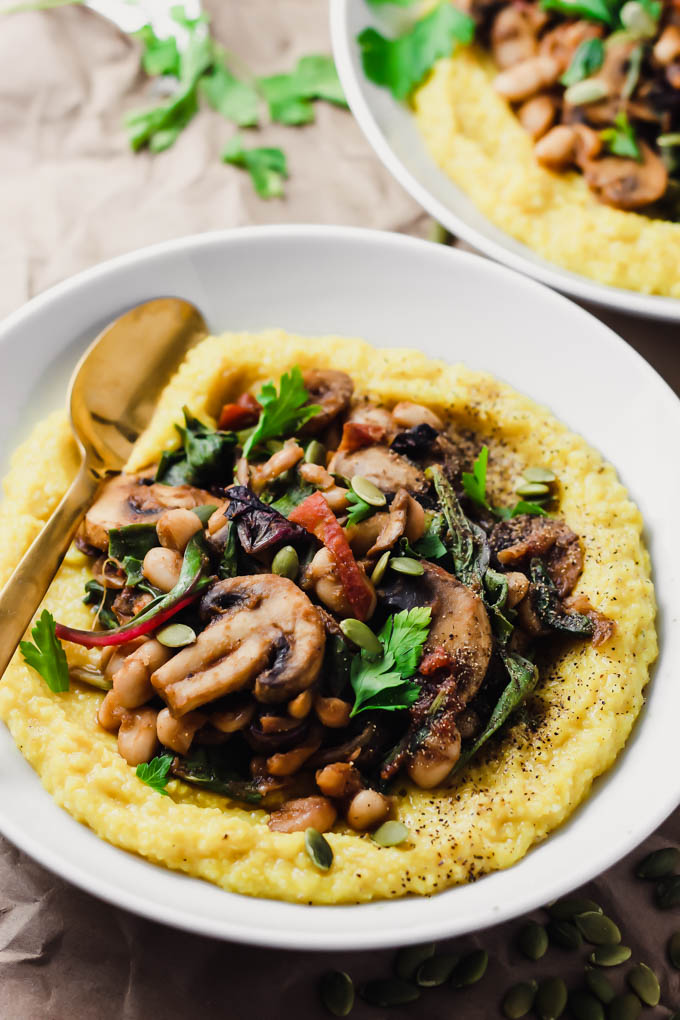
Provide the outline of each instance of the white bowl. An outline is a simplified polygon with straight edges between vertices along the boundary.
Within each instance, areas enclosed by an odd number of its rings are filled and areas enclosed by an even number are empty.
[[[364,75],[356,38],[365,27],[372,26],[390,34],[384,7],[373,12],[365,0],[330,0],[331,35],[335,62],[350,107],[361,128],[383,164],[421,206],[452,233],[492,258],[579,299],[646,317],[680,322],[680,299],[646,295],[596,282],[548,261],[491,223],[460,188],[438,167],[427,150],[412,113],[406,104],[397,102],[388,91],[373,84]]]
[[[613,461],[646,519],[661,610],[662,651],[642,718],[619,761],[568,823],[509,870],[434,896],[336,908],[308,907],[231,895],[212,885],[160,868],[104,842],[56,806],[3,727],[0,731],[0,831],[44,865],[93,894],[148,917],[208,935],[287,948],[355,949],[421,941],[469,932],[522,913],[589,880],[638,844],[680,801],[676,751],[680,693],[676,675],[680,654],[680,556],[675,519],[680,501],[675,443],[680,432],[680,404],[666,385],[638,355],[596,319],[553,292],[487,260],[398,235],[330,227],[272,227],[208,234],[162,244],[96,267],[36,298],[0,326],[0,431],[5,441],[3,460],[33,422],[63,402],[67,378],[80,352],[102,326],[130,306],[156,296],[177,295],[197,303],[213,330],[256,330],[274,325],[313,336],[328,333],[362,336],[376,345],[417,346],[427,354],[490,371],[548,406]]]

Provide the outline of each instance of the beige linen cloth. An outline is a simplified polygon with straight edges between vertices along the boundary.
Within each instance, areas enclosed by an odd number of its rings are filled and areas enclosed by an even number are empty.
[[[377,163],[349,113],[318,103],[316,124],[300,129],[268,126],[253,144],[281,145],[288,154],[291,174],[284,201],[263,202],[254,193],[247,174],[220,164],[219,153],[234,129],[217,115],[203,110],[171,150],[159,156],[130,153],[120,124],[123,112],[149,102],[149,86],[140,73],[137,46],[85,9],[60,10],[17,15],[0,20],[0,314],[4,315],[44,288],[103,259],[164,239],[215,228],[270,222],[344,223],[427,235],[429,220]],[[393,952],[319,955],[255,949],[192,936],[140,919],[98,901],[47,872],[0,838],[0,1020],[176,1020],[250,1017],[256,1020],[324,1017],[315,986],[322,971],[340,966],[360,981],[389,972]],[[217,38],[260,75],[287,69],[304,53],[329,51],[326,0],[215,0],[207,4]],[[487,979],[466,993],[447,988],[427,992],[412,1006],[386,1011],[358,1002],[352,1016],[472,1020],[498,1017],[501,992],[516,980],[562,973],[573,987],[579,983],[585,954],[554,949],[538,965],[522,960],[512,943],[520,921],[459,942],[456,950],[483,944],[492,956]],[[651,906],[651,887],[632,878],[632,862],[646,851],[641,849],[588,889],[621,924],[625,942],[662,975],[664,1004],[680,1006],[680,978],[665,962],[664,942],[680,922],[675,912],[657,913]],[[678,385],[677,357],[668,341],[674,330],[606,316]],[[680,819],[674,818],[647,843],[647,849],[680,839]],[[644,1015],[665,1018],[669,1011],[661,1007]]]

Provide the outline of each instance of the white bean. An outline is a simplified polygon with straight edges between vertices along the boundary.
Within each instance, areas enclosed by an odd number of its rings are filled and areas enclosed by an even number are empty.
[[[157,523],[157,533],[161,546],[183,553],[191,537],[203,528],[198,515],[191,510],[180,508],[174,508],[166,511],[162,514]]]
[[[347,819],[349,826],[357,831],[365,831],[381,824],[388,816],[390,809],[390,804],[387,798],[375,790],[365,789],[355,795],[351,802],[347,811]]]
[[[143,574],[150,583],[164,592],[169,592],[176,584],[180,574],[182,563],[182,557],[177,551],[161,547],[155,547],[148,551],[144,559],[142,569]]]

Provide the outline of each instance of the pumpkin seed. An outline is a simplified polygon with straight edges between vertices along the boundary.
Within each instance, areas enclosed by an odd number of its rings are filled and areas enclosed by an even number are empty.
[[[416,1001],[421,995],[419,988],[410,982],[397,978],[387,978],[370,981],[360,990],[361,997],[371,1005],[382,1007],[389,1007],[403,1005]]]
[[[598,966],[608,967],[613,966],[617,966],[631,958],[631,949],[623,945],[610,945],[597,946],[589,956],[590,962]]]
[[[666,133],[658,136],[656,140],[660,148],[671,148],[680,145],[680,133],[676,132],[669,133]]]
[[[638,997],[631,993],[623,993],[613,999],[608,1008],[608,1016],[609,1020],[637,1020],[642,1010],[642,1005]]]
[[[548,495],[550,491],[548,485],[537,482],[521,482],[515,486],[515,492],[522,497],[539,497]]]
[[[330,869],[333,861],[333,852],[330,845],[322,834],[312,826],[305,830],[304,839],[305,848],[312,862],[320,869],[326,871]]]
[[[376,485],[366,478],[359,475],[354,475],[351,480],[351,487],[354,493],[367,504],[374,507],[383,507],[386,503],[386,495]]]
[[[656,975],[652,969],[643,963],[638,963],[627,973],[627,980],[633,991],[644,1004],[650,1006],[656,1006],[660,1000],[660,986]]]
[[[662,909],[669,909],[674,907],[680,905],[680,875],[663,878],[657,885],[655,891],[655,898],[658,907]]]
[[[163,645],[170,648],[178,648],[188,646],[196,642],[196,634],[192,628],[184,624],[177,623],[170,624],[160,629],[156,634],[156,639]]]
[[[565,90],[564,97],[565,101],[570,105],[578,106],[600,101],[609,95],[609,91],[606,85],[602,81],[595,79],[585,79],[571,85]]]
[[[460,958],[457,954],[439,954],[431,957],[422,963],[416,973],[416,982],[420,988],[437,987],[448,981]]]
[[[108,678],[102,673],[94,667],[89,666],[79,667],[73,666],[69,668],[69,677],[73,680],[107,692],[112,689],[113,685],[112,680]]]
[[[536,982],[521,982],[510,988],[506,993],[502,1002],[502,1011],[505,1017],[509,1020],[519,1020],[528,1014],[532,1008],[535,999],[537,987]]]
[[[272,562],[272,573],[289,579],[293,580],[297,577],[299,570],[299,558],[297,552],[292,546],[288,545],[281,548],[276,554]]]
[[[304,458],[305,463],[325,466],[326,462],[326,447],[316,439],[312,439],[305,449]]]
[[[380,656],[383,651],[383,647],[380,641],[373,631],[363,622],[353,618],[348,618],[341,621],[340,626],[343,633],[349,640],[372,656]]]
[[[353,982],[347,973],[338,971],[330,971],[322,976],[320,984],[320,993],[321,999],[328,1012],[337,1017],[347,1017],[353,1008],[355,995]]]
[[[451,981],[454,987],[459,988],[473,984],[480,980],[485,974],[488,964],[488,955],[485,950],[479,949],[473,951],[462,958],[453,970]]]
[[[398,572],[406,575],[417,576],[424,574],[424,566],[420,561],[410,557],[392,557],[389,561],[390,568]]]
[[[569,993],[569,1005],[570,1011],[576,1020],[605,1020],[605,1013],[601,1001],[589,992],[584,990],[577,990]]]
[[[391,551],[388,550],[382,554],[376,563],[370,576],[370,579],[374,586],[378,586],[383,578],[389,561],[391,556]]]
[[[536,922],[531,922],[522,928],[518,940],[519,950],[528,958],[535,961],[545,956],[548,946],[548,936],[545,928]]]
[[[655,851],[646,856],[638,865],[635,872],[637,877],[647,880],[655,880],[671,875],[680,864],[680,850],[674,847],[666,847]]]
[[[574,917],[575,922],[581,933],[587,941],[595,945],[611,945],[621,943],[621,932],[615,923],[605,915],[595,912],[587,912]]]
[[[569,921],[565,920],[554,920],[548,923],[547,929],[550,941],[564,949],[571,950],[579,949],[583,943],[583,939],[581,933],[575,925]]]
[[[374,842],[383,847],[391,847],[396,846],[404,842],[409,836],[409,830],[406,825],[398,821],[390,820],[385,822],[373,833],[371,837]]]
[[[550,917],[556,920],[572,920],[576,915],[590,912],[603,913],[602,909],[598,904],[588,898],[571,897],[558,900],[549,906],[548,910]]]
[[[551,469],[538,466],[527,467],[523,472],[522,477],[529,482],[549,484],[556,481],[556,475]]]
[[[680,970],[680,932],[675,932],[670,938],[668,942],[667,949],[669,959],[672,965],[675,969]]]
[[[436,947],[434,943],[415,945],[401,948],[396,955],[394,969],[396,976],[404,980],[411,980],[415,975],[422,963],[434,956]]]
[[[624,28],[635,35],[644,38],[651,38],[657,33],[657,20],[652,16],[648,12],[644,5],[636,0],[629,0],[620,10],[619,15]]]
[[[547,978],[539,983],[535,1003],[535,1011],[540,1020],[557,1020],[563,1013],[567,1003],[567,989],[563,980],[559,978]]]
[[[602,1003],[607,1004],[611,1002],[615,996],[615,992],[613,987],[607,978],[601,972],[586,967],[585,976],[585,981],[589,989]]]

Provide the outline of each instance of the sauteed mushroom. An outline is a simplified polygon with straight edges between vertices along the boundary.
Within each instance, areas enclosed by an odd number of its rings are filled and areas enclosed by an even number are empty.
[[[422,492],[428,487],[423,471],[385,445],[379,443],[351,451],[337,451],[331,459],[328,468],[331,473],[339,474],[349,478],[359,475],[367,479],[383,491],[392,493],[401,487],[412,493]]]
[[[647,206],[661,198],[666,190],[668,182],[668,172],[663,162],[645,143],[639,142],[642,161],[612,156],[593,160],[586,160],[583,164],[583,172],[588,185],[602,202],[617,208],[632,210]]]
[[[510,520],[499,522],[492,530],[489,542],[499,564],[506,569],[524,565],[533,556],[544,557],[550,575],[562,598],[572,591],[583,569],[583,554],[580,539],[564,522],[545,517],[520,515]]]
[[[308,421],[302,431],[306,434],[317,434],[327,427],[334,419],[348,408],[354,391],[354,384],[352,379],[346,372],[335,370],[325,369],[323,370],[309,370],[303,373],[303,380],[305,387],[309,394],[309,403],[321,406],[322,411]]]

